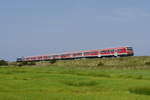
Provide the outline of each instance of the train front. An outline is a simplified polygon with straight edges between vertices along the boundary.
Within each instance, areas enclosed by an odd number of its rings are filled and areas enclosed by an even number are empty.
[[[126,47],[128,57],[129,56],[134,56],[134,51],[132,47]]]

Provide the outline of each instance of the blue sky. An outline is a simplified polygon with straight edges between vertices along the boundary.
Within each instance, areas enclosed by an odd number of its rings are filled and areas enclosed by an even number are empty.
[[[28,56],[44,54],[64,52],[67,51],[74,51],[92,49],[97,49],[113,47],[124,46],[131,46],[134,48],[136,56],[150,55],[150,45],[149,47],[150,39],[150,1],[148,0],[0,0],[0,58],[8,60],[14,60],[18,57],[23,56]]]

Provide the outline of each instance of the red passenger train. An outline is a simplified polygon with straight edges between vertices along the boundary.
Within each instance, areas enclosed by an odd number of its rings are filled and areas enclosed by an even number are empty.
[[[27,57],[17,58],[17,61],[40,61],[55,60],[53,59],[58,60],[71,59],[86,58],[95,58],[110,57],[116,57],[120,56],[118,57],[125,56],[133,56],[134,54],[133,48],[131,47],[117,47],[119,48],[114,48],[100,49],[94,50],[80,51],[67,53],[53,54],[45,55],[37,56],[33,56]]]

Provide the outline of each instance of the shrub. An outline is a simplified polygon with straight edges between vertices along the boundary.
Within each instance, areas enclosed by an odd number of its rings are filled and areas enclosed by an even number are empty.
[[[21,62],[22,65],[27,65],[29,63],[26,61]]]
[[[56,59],[53,59],[49,61],[52,65],[53,64],[56,63]]]
[[[24,65],[20,62],[16,64],[18,65],[16,66],[20,66],[20,67]]]
[[[137,79],[143,79],[143,77],[144,76],[140,75],[135,78]]]
[[[25,61],[17,63],[17,66],[21,66],[28,65],[36,65],[36,63],[34,62],[30,62]]]
[[[8,62],[4,60],[0,60],[0,66],[7,65],[8,65]]]
[[[99,66],[104,66],[104,63],[100,62],[96,65]]]
[[[145,65],[150,65],[150,60],[149,62],[145,62]]]
[[[17,66],[18,63],[16,62],[9,62],[8,65],[13,66]]]
[[[36,63],[34,62],[27,62],[27,65],[36,65]]]

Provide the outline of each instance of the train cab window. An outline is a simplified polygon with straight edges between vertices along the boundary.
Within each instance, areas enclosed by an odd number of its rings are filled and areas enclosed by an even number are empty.
[[[132,47],[127,47],[127,50],[133,50]]]
[[[126,50],[124,49],[118,49],[118,52],[124,52]]]

